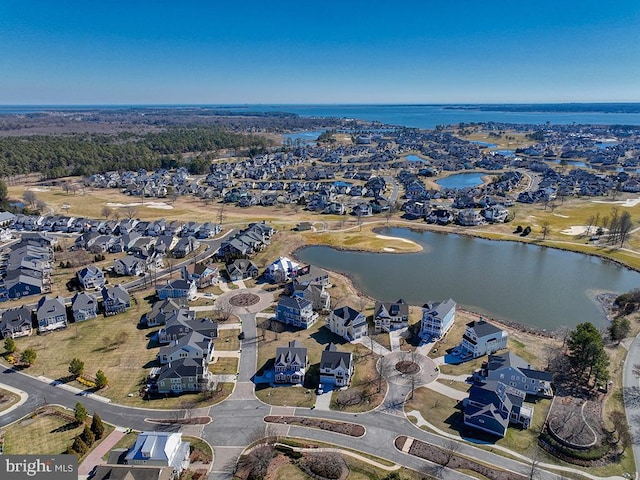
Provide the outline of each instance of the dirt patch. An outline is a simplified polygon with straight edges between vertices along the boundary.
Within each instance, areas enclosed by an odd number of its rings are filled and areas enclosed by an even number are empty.
[[[397,363],[396,362],[395,369],[403,374],[414,374],[419,372],[420,366],[415,362],[404,360]]]
[[[229,304],[236,307],[245,307],[253,305],[260,301],[260,296],[250,293],[240,293],[230,298],[228,301]]]
[[[163,424],[172,425],[202,425],[210,423],[211,418],[207,416],[203,417],[197,417],[181,419],[146,419],[145,421],[149,423]]]
[[[362,437],[365,433],[365,428],[358,424],[306,417],[286,416],[267,416],[264,420],[268,423],[288,424],[289,425],[300,426],[319,429],[356,437]]]
[[[585,449],[599,443],[603,434],[600,424],[601,414],[601,407],[598,402],[572,396],[556,395],[548,417],[548,430],[555,438],[566,446],[578,449]]]

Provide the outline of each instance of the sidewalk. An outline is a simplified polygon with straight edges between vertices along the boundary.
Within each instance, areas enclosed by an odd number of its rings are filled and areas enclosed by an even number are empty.
[[[109,451],[126,435],[123,427],[117,427],[114,431],[100,442],[87,456],[78,468],[78,475],[88,475],[91,470],[97,465],[102,465],[107,463],[101,458]]]
[[[353,341],[352,343],[358,343],[372,350],[375,354],[383,356],[392,352],[382,345],[381,345],[368,336],[365,336],[360,338]]]

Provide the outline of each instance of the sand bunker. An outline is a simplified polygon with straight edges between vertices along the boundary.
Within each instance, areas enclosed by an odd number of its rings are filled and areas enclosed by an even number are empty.
[[[148,202],[144,203],[138,202],[124,204],[120,203],[109,202],[105,204],[110,207],[120,208],[131,207],[136,207],[143,206],[148,208],[163,209],[170,210],[174,207],[163,202]]]
[[[412,244],[415,243],[410,240],[398,237],[385,236],[381,235],[377,234],[379,235],[376,235],[376,238],[392,240],[400,241]]]
[[[596,200],[592,201],[593,203],[612,204],[619,205],[623,207],[634,207],[640,204],[640,196],[639,198],[623,200],[624,201],[602,201]]]
[[[560,233],[566,235],[570,235],[574,236],[581,235],[595,235],[598,229],[597,227],[593,226],[590,227],[586,226],[572,226],[569,228],[561,231]],[[603,233],[608,232],[608,229],[602,229]]]
[[[569,216],[555,213],[552,215],[562,218],[570,218]]]

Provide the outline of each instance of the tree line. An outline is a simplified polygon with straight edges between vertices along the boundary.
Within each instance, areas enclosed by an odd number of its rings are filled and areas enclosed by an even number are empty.
[[[111,170],[135,170],[141,168],[152,170],[162,167],[169,168],[178,164],[182,154],[189,152],[215,152],[221,149],[246,149],[254,153],[265,150],[271,143],[267,138],[250,134],[234,133],[217,126],[197,126],[193,127],[173,127],[158,133],[149,133],[139,137],[129,133],[114,135],[81,134],[62,136],[33,136],[0,138],[0,177],[39,172],[46,178],[57,178],[72,175],[84,176]]]
[[[632,229],[633,225],[631,214],[626,210],[621,213],[618,207],[613,207],[609,216],[605,216],[601,218],[599,213],[591,216],[587,221],[587,225],[585,231],[587,235],[596,235],[602,238],[600,239],[611,245],[623,245]]]

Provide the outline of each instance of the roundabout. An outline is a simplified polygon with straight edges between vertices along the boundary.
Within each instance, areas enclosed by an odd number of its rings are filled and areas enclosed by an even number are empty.
[[[439,371],[434,361],[426,356],[413,352],[401,352],[389,353],[378,361],[377,368],[380,373],[385,377],[388,382],[401,386],[410,386],[415,387],[427,385],[435,381],[439,373]]]

